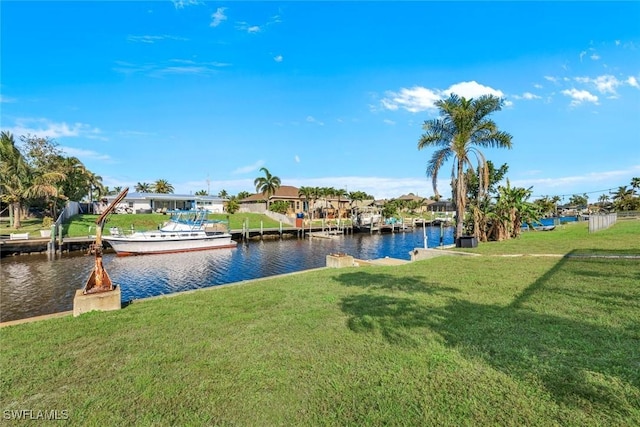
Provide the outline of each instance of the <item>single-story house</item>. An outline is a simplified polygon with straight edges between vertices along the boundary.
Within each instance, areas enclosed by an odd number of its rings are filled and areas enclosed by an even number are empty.
[[[338,198],[338,197],[319,198],[313,201],[314,203],[310,205],[311,201],[298,195],[299,191],[298,187],[282,185],[278,188],[274,194],[269,197],[269,205],[273,204],[274,202],[283,201],[290,205],[286,215],[293,216],[298,213],[314,211],[314,217],[319,219],[325,212],[328,218],[333,218],[338,215],[345,217],[351,201],[345,197]],[[240,200],[240,205],[241,211],[248,212],[256,212],[260,213],[266,211],[266,196],[261,193],[256,193],[244,199]]]
[[[286,201],[289,205],[289,215],[299,213],[305,210],[304,199],[298,195],[299,189],[293,186],[287,186],[283,185],[276,189],[275,193],[268,198],[270,204],[279,201]],[[266,211],[267,205],[266,200],[267,200],[266,196],[261,193],[256,193],[239,201],[241,210],[247,212],[256,212],[260,213]]]
[[[223,213],[226,199],[215,196],[203,196],[172,194],[148,193],[141,193],[133,192],[127,194],[123,201],[119,204],[119,208],[128,212],[137,213],[165,212],[169,210],[180,209],[178,210],[204,209],[212,213]],[[94,204],[94,212],[100,212],[105,208],[118,196],[116,195],[111,195],[103,198],[103,203]]]

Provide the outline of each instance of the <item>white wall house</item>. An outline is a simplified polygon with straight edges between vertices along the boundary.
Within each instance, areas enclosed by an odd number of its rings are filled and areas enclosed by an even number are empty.
[[[138,193],[134,192],[128,194],[119,205],[121,211],[127,208],[133,213],[139,213],[164,212],[177,209],[181,210],[204,209],[212,213],[224,213],[224,199],[214,196],[202,196],[171,194],[145,193]],[[118,196],[116,195],[111,195],[105,197],[107,203],[99,204],[95,206],[97,213],[101,211]]]

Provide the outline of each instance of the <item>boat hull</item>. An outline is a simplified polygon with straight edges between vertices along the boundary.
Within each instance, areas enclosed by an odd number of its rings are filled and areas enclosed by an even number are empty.
[[[118,256],[174,253],[236,247],[237,243],[231,239],[231,235],[225,235],[221,236],[205,236],[197,238],[181,238],[171,239],[167,238],[159,239],[143,239],[132,237],[110,237],[104,238],[111,246]]]

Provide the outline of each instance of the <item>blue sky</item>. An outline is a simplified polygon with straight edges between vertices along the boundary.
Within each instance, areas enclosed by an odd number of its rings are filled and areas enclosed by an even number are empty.
[[[211,193],[254,191],[253,181],[265,166],[286,185],[325,186],[365,191],[379,198],[392,198],[411,192],[427,197],[434,193],[424,170],[432,152],[416,150],[424,121],[438,116],[433,103],[453,92],[468,98],[488,93],[504,97],[506,108],[492,116],[501,129],[514,135],[512,150],[486,149],[484,154],[497,165],[508,162],[511,185],[533,187],[533,196],[587,194],[594,203],[601,192],[627,184],[640,173],[640,2],[276,2],[164,1],[63,2],[1,1],[1,130],[54,138],[67,155],[76,156],[111,188],[167,179],[179,194],[210,188]],[[450,196],[450,165],[444,165],[439,182],[439,193]]]

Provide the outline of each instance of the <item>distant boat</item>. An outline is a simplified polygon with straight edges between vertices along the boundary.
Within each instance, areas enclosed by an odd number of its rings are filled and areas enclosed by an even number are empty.
[[[238,244],[231,239],[227,224],[221,221],[207,221],[207,210],[188,211],[172,211],[169,221],[157,230],[151,231],[134,232],[127,234],[118,228],[110,228],[110,236],[104,236],[103,240],[107,241],[118,255],[134,255],[172,253],[205,250],[219,248],[232,248]]]

